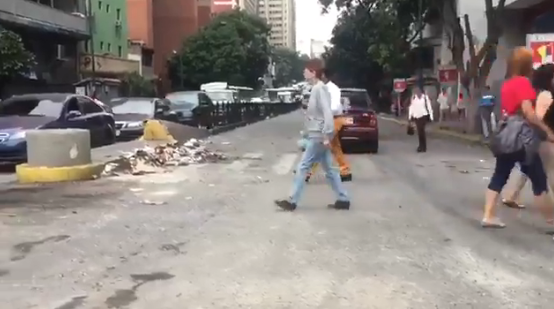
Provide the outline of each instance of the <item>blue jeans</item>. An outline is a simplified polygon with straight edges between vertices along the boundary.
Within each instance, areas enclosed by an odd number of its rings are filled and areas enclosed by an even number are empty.
[[[294,204],[298,204],[305,185],[305,179],[312,167],[314,163],[320,163],[325,173],[326,178],[337,197],[337,200],[342,201],[349,201],[348,195],[343,186],[338,168],[335,164],[335,161],[330,148],[327,147],[320,141],[308,139],[305,144],[306,147],[301,160],[298,165],[294,180],[293,188],[293,192],[289,200]]]

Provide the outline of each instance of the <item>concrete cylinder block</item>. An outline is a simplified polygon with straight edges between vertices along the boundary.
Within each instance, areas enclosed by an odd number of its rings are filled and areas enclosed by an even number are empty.
[[[26,132],[27,152],[27,159],[29,167],[67,167],[90,164],[91,160],[90,131],[82,129],[48,129],[46,130],[30,130]]]

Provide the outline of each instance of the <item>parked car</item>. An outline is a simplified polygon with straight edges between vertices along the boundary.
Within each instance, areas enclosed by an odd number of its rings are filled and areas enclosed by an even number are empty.
[[[107,104],[114,114],[116,133],[116,137],[118,141],[138,139],[143,133],[144,123],[150,119],[159,119],[177,122],[177,117],[175,113],[171,113],[171,104],[168,100],[156,98],[138,97],[117,98],[113,99]]]
[[[214,105],[212,101],[205,92],[200,90],[201,91],[187,91],[175,92],[167,94],[165,98],[171,102],[171,109],[176,115],[178,123],[197,127],[197,126],[210,128],[211,124],[211,115],[214,109]]]
[[[371,100],[365,89],[351,88],[341,88],[341,98],[345,112],[345,125],[339,133],[339,136],[343,147],[347,148],[350,146],[360,146],[372,153],[377,153],[379,146],[379,132],[376,112],[373,108]]]
[[[26,130],[35,129],[62,129],[66,128],[89,129],[91,139],[91,148],[115,143],[115,121],[113,115],[96,103],[89,97],[70,93],[45,93],[43,94],[31,94],[14,96],[1,102],[0,107],[0,162],[22,163],[27,160],[26,145]]]

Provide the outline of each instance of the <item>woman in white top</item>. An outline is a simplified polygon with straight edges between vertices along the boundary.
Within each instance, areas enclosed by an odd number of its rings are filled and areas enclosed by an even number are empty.
[[[419,145],[416,152],[426,152],[427,148],[425,128],[428,122],[433,120],[433,112],[430,100],[428,96],[424,93],[420,87],[415,87],[414,92],[411,99],[409,109],[409,118],[410,124],[415,121],[415,124],[418,136]]]
[[[437,101],[439,105],[440,112],[439,121],[441,122],[446,120],[447,119],[450,112],[450,108],[448,100],[448,92],[446,88],[443,88],[437,99]]]

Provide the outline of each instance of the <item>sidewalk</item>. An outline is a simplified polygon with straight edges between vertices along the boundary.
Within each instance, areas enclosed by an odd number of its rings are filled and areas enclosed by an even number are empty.
[[[433,122],[429,124],[428,128],[428,132],[441,135],[447,137],[451,137],[461,139],[472,143],[485,144],[482,136],[478,134],[470,134],[466,133],[466,124],[462,122],[458,121],[445,121],[443,122]],[[409,123],[405,117],[396,117],[392,115],[387,115],[383,114],[378,116],[379,118],[386,121],[394,122],[401,125],[406,125]]]

